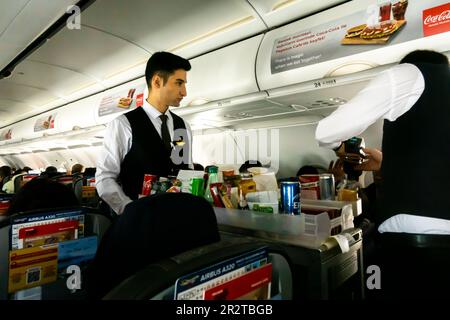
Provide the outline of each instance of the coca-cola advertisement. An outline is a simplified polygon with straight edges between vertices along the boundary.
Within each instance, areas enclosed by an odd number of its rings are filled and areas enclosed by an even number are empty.
[[[274,74],[343,57],[347,57],[372,50],[376,50],[384,46],[395,46],[399,44],[450,31],[450,2],[442,0],[352,0],[331,9],[293,23],[285,28],[286,32],[274,40],[271,58],[271,72]]]
[[[431,8],[423,11],[423,32],[424,36],[429,36],[450,31],[450,3],[446,3],[446,4]]]

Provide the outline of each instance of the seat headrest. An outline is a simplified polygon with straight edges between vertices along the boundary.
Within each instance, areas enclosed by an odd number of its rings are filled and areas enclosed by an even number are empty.
[[[92,282],[89,286],[94,296],[100,297],[122,281],[147,265],[162,259],[171,257],[194,248],[220,241],[220,237],[214,210],[205,199],[185,193],[162,193],[137,200],[127,205],[123,213],[113,224],[103,238],[98,249],[89,277]]]
[[[395,233],[387,232],[379,235],[379,237],[381,244],[390,247],[399,247],[422,248],[450,248],[450,235],[426,234],[419,234],[399,233]]]

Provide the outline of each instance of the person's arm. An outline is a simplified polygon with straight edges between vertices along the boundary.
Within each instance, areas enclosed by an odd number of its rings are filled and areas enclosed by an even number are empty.
[[[401,64],[381,73],[375,78],[361,91],[356,96],[333,112],[332,114],[319,122],[316,131],[316,137],[320,146],[332,149],[337,148],[344,141],[354,136],[358,136],[377,120],[382,118],[394,121],[400,116],[409,110],[419,98],[424,89],[424,82],[423,77],[418,68],[410,64]]]
[[[131,128],[128,121],[125,116],[120,116],[108,124],[106,131],[101,152],[97,161],[96,180],[96,186],[99,196],[106,201],[113,210],[118,214],[122,214],[126,205],[132,201],[123,191],[121,187],[117,182],[120,171],[121,163],[131,147]]]

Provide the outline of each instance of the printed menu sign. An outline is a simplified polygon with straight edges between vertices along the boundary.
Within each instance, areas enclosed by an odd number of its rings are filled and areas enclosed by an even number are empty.
[[[141,107],[143,104],[145,84],[144,84],[122,90],[112,94],[106,96],[101,100],[98,111],[98,116],[100,117],[124,111],[125,110],[130,110],[136,107]]]
[[[367,0],[367,9],[356,12],[332,21],[279,38],[274,41],[271,58],[271,73],[274,74],[322,62],[356,54],[378,48],[379,45],[393,45],[417,39],[434,34],[449,31],[450,25],[450,18],[449,3],[439,0],[422,1],[418,0],[387,0],[383,2],[372,0]]]
[[[217,299],[222,300],[239,298],[244,299],[255,298],[268,299],[270,295],[272,265],[267,258],[269,258],[267,248],[262,248],[238,256],[182,277],[176,280],[174,298],[177,300],[194,300]]]
[[[38,286],[57,280],[57,268],[58,248],[58,244],[51,244],[49,245],[33,247],[9,252],[8,292],[10,293],[27,288]]]
[[[55,126],[55,119],[57,114],[55,113],[37,119],[34,126],[34,132],[45,131],[43,130],[53,129]]]

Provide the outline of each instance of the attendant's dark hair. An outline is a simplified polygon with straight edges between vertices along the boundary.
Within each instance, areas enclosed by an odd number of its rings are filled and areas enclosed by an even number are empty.
[[[449,63],[447,56],[441,53],[435,51],[427,50],[415,50],[406,55],[400,62],[400,63],[404,63],[417,64],[424,63],[437,64],[448,65]]]
[[[24,184],[14,196],[11,200],[10,206],[7,213],[8,215],[14,213],[40,209],[47,209],[65,207],[78,206],[79,203],[73,191],[69,187],[55,181],[53,181],[47,178],[36,178]]]
[[[189,61],[181,57],[168,52],[155,52],[150,58],[147,63],[145,73],[146,81],[150,90],[152,77],[156,74],[163,78],[163,85],[165,85],[168,79],[176,70],[181,69],[188,71],[192,68]]]

